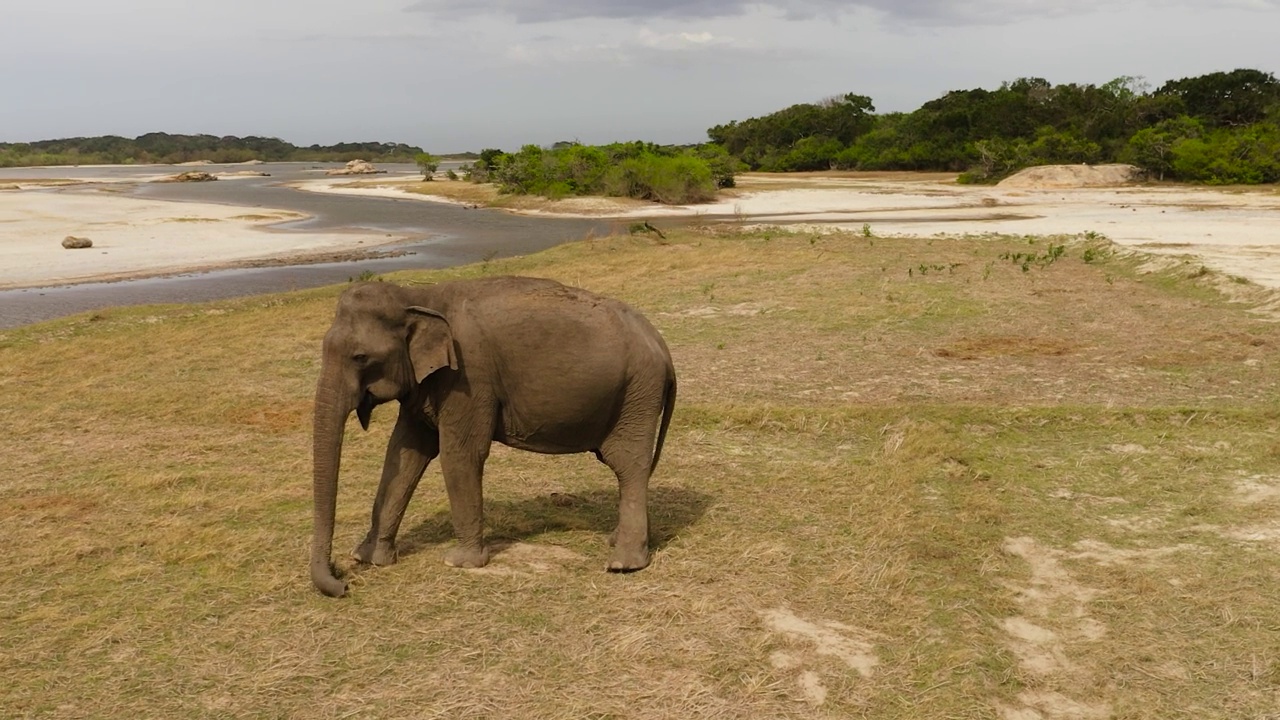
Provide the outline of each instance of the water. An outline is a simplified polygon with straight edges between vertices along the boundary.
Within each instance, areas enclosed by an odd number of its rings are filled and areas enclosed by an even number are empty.
[[[486,258],[529,254],[591,234],[608,234],[614,227],[609,221],[531,217],[419,200],[310,193],[283,186],[287,182],[324,177],[323,172],[337,163],[270,163],[259,165],[215,165],[192,168],[165,166],[22,168],[0,169],[0,182],[16,179],[81,178],[106,182],[130,182],[191,169],[213,172],[257,170],[271,175],[206,183],[136,184],[131,192],[140,197],[290,210],[310,215],[309,219],[276,227],[317,232],[359,228],[420,239],[385,248],[406,251],[403,256],[318,264],[214,271],[126,281],[0,290],[0,329],[105,307],[138,304],[195,302],[341,283],[364,272],[381,273],[405,269],[439,268],[475,262]],[[417,174],[416,166],[392,164],[378,167],[389,171],[384,177],[410,177]]]

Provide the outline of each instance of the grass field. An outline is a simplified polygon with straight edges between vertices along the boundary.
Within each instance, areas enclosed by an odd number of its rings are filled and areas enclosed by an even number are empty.
[[[794,718],[1272,718],[1280,709],[1280,325],[1260,311],[1267,294],[1187,263],[1157,266],[1097,239],[957,238],[929,240],[690,229],[661,242],[639,236],[590,239],[533,256],[444,271],[396,273],[398,283],[511,272],[551,277],[625,299],[645,311],[669,340],[680,376],[680,399],[652,492],[654,565],[629,576],[603,573],[617,490],[608,471],[589,456],[544,457],[499,448],[490,460],[486,485],[489,537],[504,548],[484,571],[450,570],[440,560],[451,533],[438,465],[429,469],[403,525],[399,565],[371,570],[338,560],[353,588],[347,600],[321,598],[306,575],[310,522],[310,411],[320,347],[340,287],[201,305],[113,309],[0,334],[1,520],[11,547],[0,605],[0,714],[7,717]],[[349,423],[334,542],[343,555],[363,537],[393,410],[379,409],[368,434]]]

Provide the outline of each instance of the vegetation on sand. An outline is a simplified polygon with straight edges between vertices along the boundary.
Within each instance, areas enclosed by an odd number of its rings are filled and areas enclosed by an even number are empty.
[[[601,146],[588,146],[573,142],[561,142],[547,148],[527,144],[517,153],[507,153],[494,149],[483,150],[476,161],[464,168],[464,175],[474,182],[493,182],[504,193],[542,196],[553,199],[581,195],[626,197],[671,204],[697,203],[713,199],[718,188],[732,186],[737,164],[722,150],[682,149],[642,142],[618,143]]]

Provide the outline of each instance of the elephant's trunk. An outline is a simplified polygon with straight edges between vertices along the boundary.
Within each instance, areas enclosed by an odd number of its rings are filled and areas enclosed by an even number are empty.
[[[334,576],[331,564],[332,539],[335,520],[336,494],[345,423],[351,411],[352,403],[344,402],[336,372],[327,366],[322,372],[317,388],[315,400],[313,434],[314,531],[311,550],[310,571],[313,583],[324,595],[340,598],[347,592],[347,584]]]

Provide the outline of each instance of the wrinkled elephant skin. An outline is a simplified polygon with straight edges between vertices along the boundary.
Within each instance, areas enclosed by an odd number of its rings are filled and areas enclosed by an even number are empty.
[[[647,495],[650,476],[657,464],[675,401],[676,379],[670,353],[660,334],[642,315],[624,303],[544,279],[499,277],[407,288],[380,282],[355,284],[340,296],[333,324],[325,337],[314,411],[314,533],[310,566],[313,582],[326,596],[343,596],[347,585],[334,576],[331,559],[336,493],[344,426],[353,410],[366,430],[374,406],[398,400],[399,413],[387,450],[367,536],[352,554],[361,562],[384,565],[396,562],[396,536],[407,505],[429,462],[440,457],[457,544],[444,557],[448,566],[482,568],[490,557],[483,535],[482,472],[493,441],[533,452],[554,454],[592,452],[617,475],[620,493],[619,516],[607,569],[618,571],[639,570],[649,564]]]

